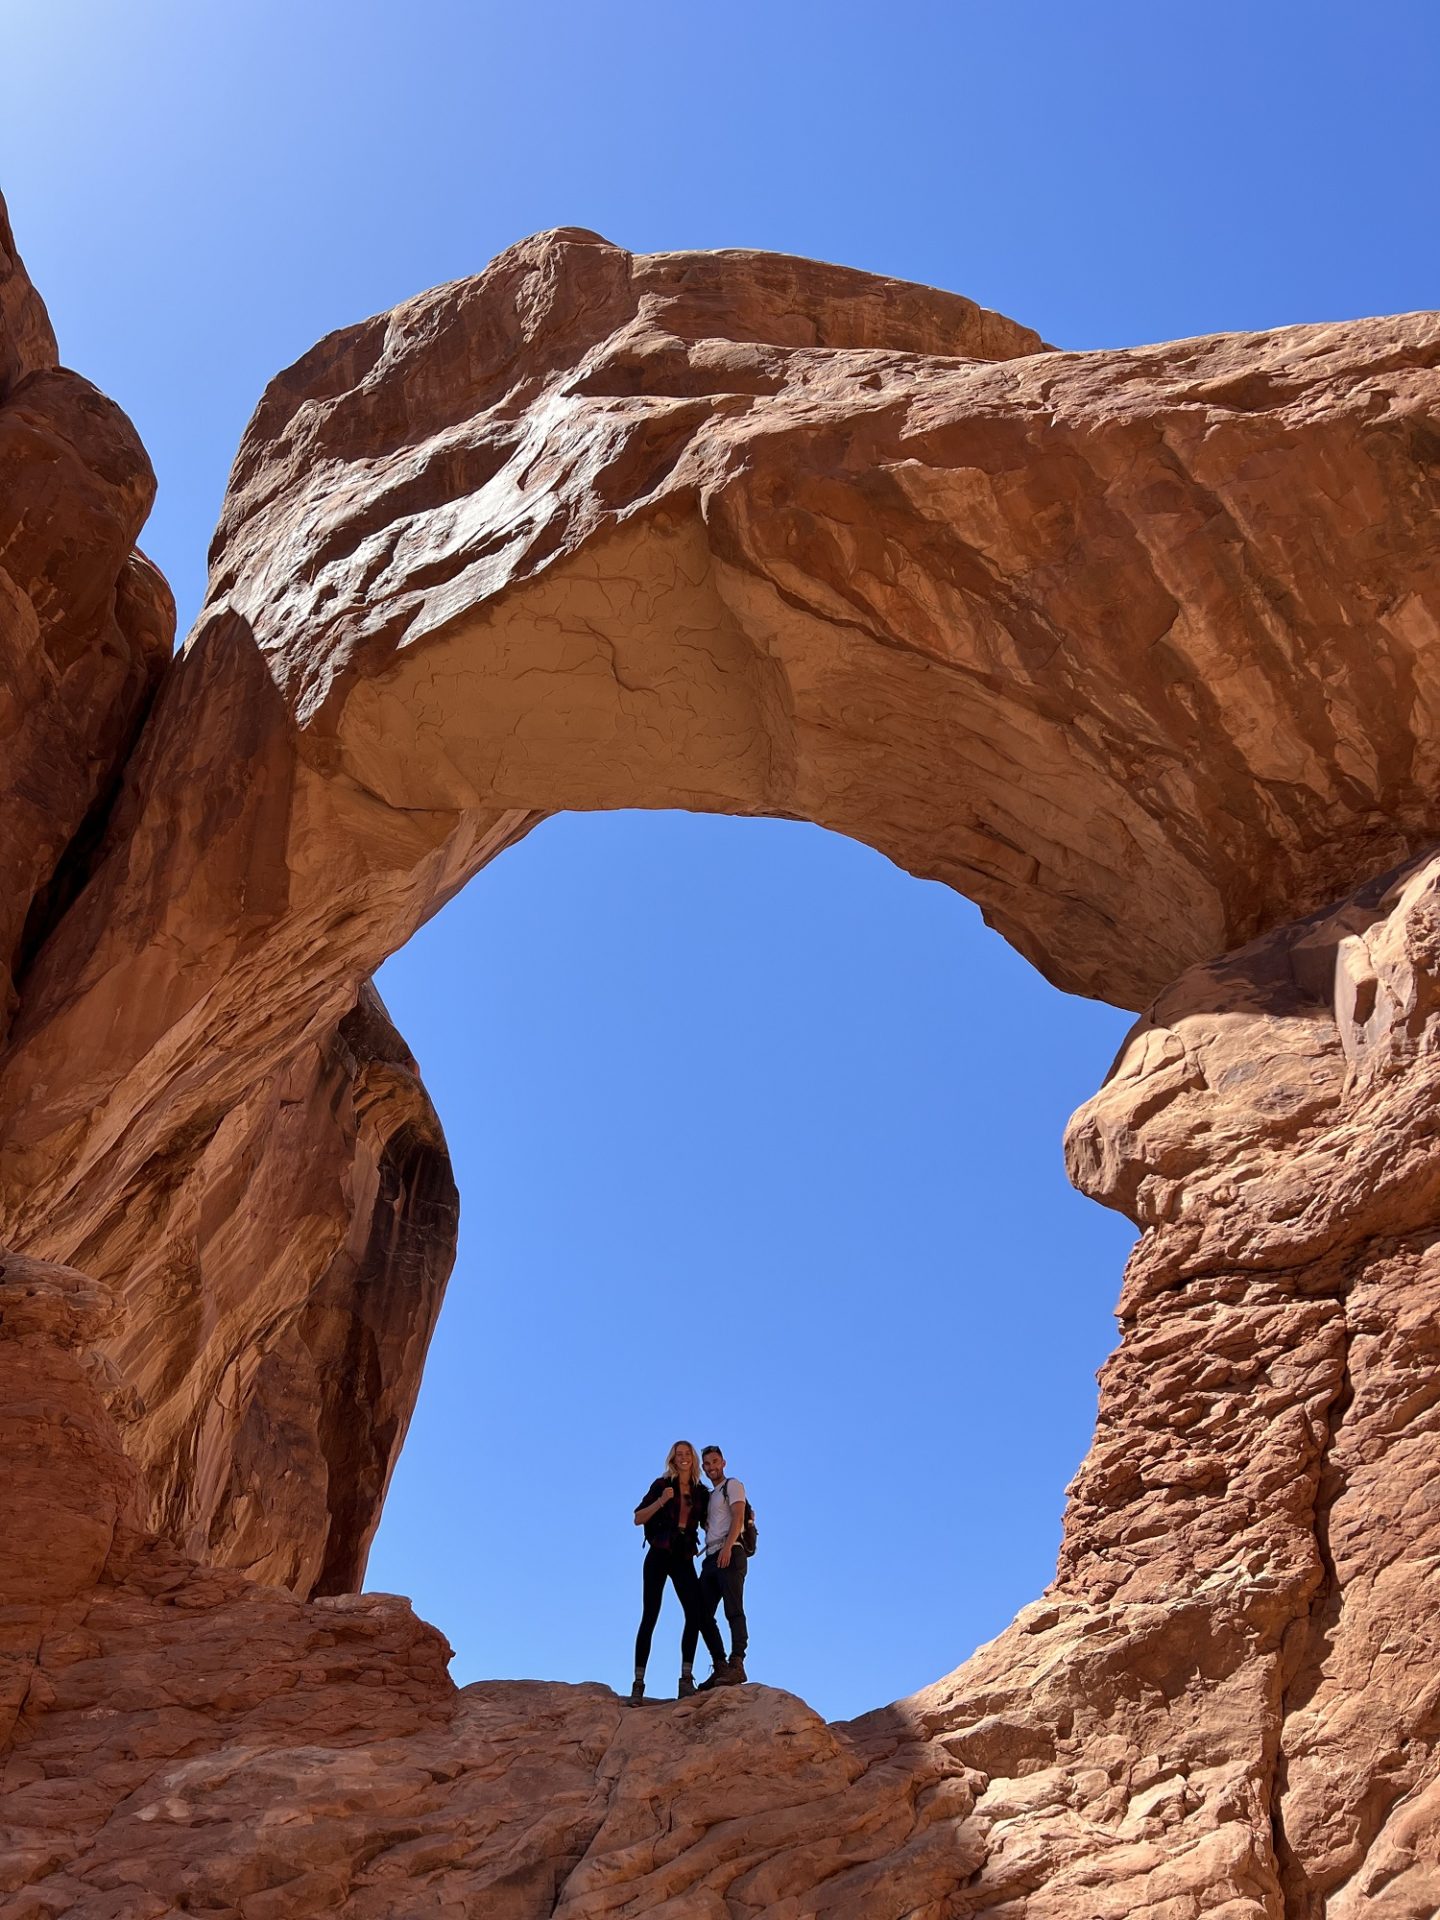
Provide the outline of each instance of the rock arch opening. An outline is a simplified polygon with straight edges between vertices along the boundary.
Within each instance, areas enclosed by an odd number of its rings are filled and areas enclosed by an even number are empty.
[[[770,1645],[758,1668],[836,1718],[908,1692],[1005,1623],[1053,1572],[1062,1496],[1094,1426],[1093,1372],[1113,1344],[1113,1283],[1129,1234],[1069,1188],[1057,1148],[1064,1120],[1105,1070],[1125,1016],[1053,993],[951,890],[919,884],[858,844],[794,823],[635,813],[559,816],[502,857],[383,969],[376,983],[412,1045],[444,1124],[462,1200],[459,1256],[367,1575],[370,1587],[406,1592],[457,1648],[456,1677],[528,1673],[575,1680],[621,1675],[634,1629],[637,1546],[625,1506],[675,1432],[720,1433],[766,1497],[767,1564],[755,1597]],[[727,1367],[725,1326],[743,1329],[743,1364]],[[569,1484],[575,1507],[556,1527],[555,1496]],[[655,1681],[663,1686],[673,1648],[657,1646]]]

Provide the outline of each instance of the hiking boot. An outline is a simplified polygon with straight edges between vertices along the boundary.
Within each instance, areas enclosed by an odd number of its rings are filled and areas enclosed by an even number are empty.
[[[645,1691],[644,1680],[637,1678],[634,1682],[628,1698],[629,1704],[636,1705],[643,1703]]]
[[[678,1685],[677,1699],[685,1699],[695,1694],[697,1690],[693,1677],[689,1675],[681,1675]]]
[[[732,1657],[723,1668],[717,1670],[714,1680],[717,1685],[726,1686],[746,1684],[747,1677],[742,1659]]]
[[[708,1691],[712,1690],[722,1683],[722,1677],[729,1662],[722,1661],[716,1665],[711,1674],[702,1682],[698,1684],[697,1691]]]

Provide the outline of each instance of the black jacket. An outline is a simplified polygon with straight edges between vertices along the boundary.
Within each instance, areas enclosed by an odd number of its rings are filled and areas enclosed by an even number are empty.
[[[692,1485],[690,1523],[683,1531],[678,1525],[680,1494],[678,1480],[674,1475],[665,1475],[656,1479],[636,1506],[636,1511],[651,1504],[668,1485],[674,1488],[674,1497],[644,1523],[646,1545],[671,1551],[688,1553],[692,1558],[700,1551],[697,1530],[703,1526],[708,1508],[709,1490],[702,1482]]]

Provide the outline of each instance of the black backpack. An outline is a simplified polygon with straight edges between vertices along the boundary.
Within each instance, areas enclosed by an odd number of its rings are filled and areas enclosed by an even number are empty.
[[[753,1506],[746,1497],[746,1515],[738,1541],[744,1550],[749,1561],[756,1554],[758,1529],[756,1523]],[[728,1489],[732,1482],[728,1477],[724,1483],[727,1502],[729,1498]]]

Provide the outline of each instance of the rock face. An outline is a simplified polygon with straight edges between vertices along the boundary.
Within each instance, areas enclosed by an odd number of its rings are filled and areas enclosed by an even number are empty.
[[[0,752],[0,875],[0,1039],[15,1004],[15,980],[73,890],[90,848],[86,829],[106,807],[172,649],[175,613],[169,588],[133,545],[154,498],[154,476],[129,419],[81,377],[59,366],[54,331],[16,252],[4,203],[0,199]]]
[[[1426,1917],[1440,1908],[1440,1158],[1440,839],[1433,316],[1071,356],[954,296],[760,254],[632,257],[585,233],[542,236],[465,281],[326,341],[267,391],[236,462],[202,620],[173,667],[132,605],[126,424],[99,398],[81,407],[0,230],[1,399],[22,396],[20,453],[0,461],[18,679],[13,829],[19,991],[0,1103],[0,1393],[9,1511],[0,1534],[0,1917],[434,1915],[1086,1920]],[[550,809],[662,804],[816,819],[964,889],[1055,980],[1149,1010],[1067,1141],[1076,1184],[1139,1222],[1093,1448],[1073,1487],[1055,1585],[994,1643],[921,1695],[839,1728],[765,1687],[632,1714],[602,1687],[450,1686],[443,1643],[398,1601],[354,1594],[453,1252],[455,1197],[437,1121],[367,976],[427,914]]]
[[[144,1302],[113,1327],[107,1350],[144,1407],[130,1435],[130,1451],[146,1472],[152,1521],[200,1558],[242,1568],[258,1579],[324,1595],[358,1588],[453,1260],[459,1205],[443,1136],[413,1061],[368,983],[339,1023],[185,1142],[181,1160],[151,1167],[83,1251],[93,1268],[126,1278],[127,1297]]]
[[[1126,1342],[1105,1373],[1098,1440],[1075,1486],[1060,1579],[1105,1599],[1146,1601],[1190,1593],[1227,1623],[1231,1659],[1252,1635],[1273,1660],[1272,1695],[1257,1731],[1277,1753],[1271,1798],[1278,1870],[1291,1915],[1440,1911],[1440,1177],[1435,1143],[1440,1084],[1440,859],[1430,856],[1381,878],[1346,901],[1181,978],[1138,1025],[1103,1091],[1073,1121],[1068,1144],[1072,1176],[1093,1196],[1126,1207],[1144,1228],[1121,1296]]]
[[[202,1096],[115,1194],[112,1208],[69,1248],[137,1304],[110,1320],[115,1356],[143,1411],[130,1432],[131,1449],[149,1470],[149,1516],[197,1552],[321,1593],[358,1586],[453,1255],[458,1206],[440,1128],[408,1054],[368,982],[356,979],[328,1022],[310,1030],[270,1075]],[[9,1025],[16,974],[35,1004],[33,963],[127,826],[122,773],[172,657],[174,613],[168,586],[132,545],[155,495],[151,466],[127,417],[79,376],[61,367],[45,308],[24,273],[0,202],[0,763],[6,798],[0,823],[0,1036]],[[145,1001],[184,1002],[193,974],[181,928],[154,929],[153,982],[105,981],[91,1017],[115,1028],[122,1058]],[[66,1084],[83,1109],[106,1090],[106,1048],[90,1042]],[[198,804],[225,809],[214,782]],[[207,1044],[223,1053],[223,1033],[212,1027]],[[44,1204],[32,1185],[23,1207]],[[148,1098],[132,1078],[127,1098]]]

